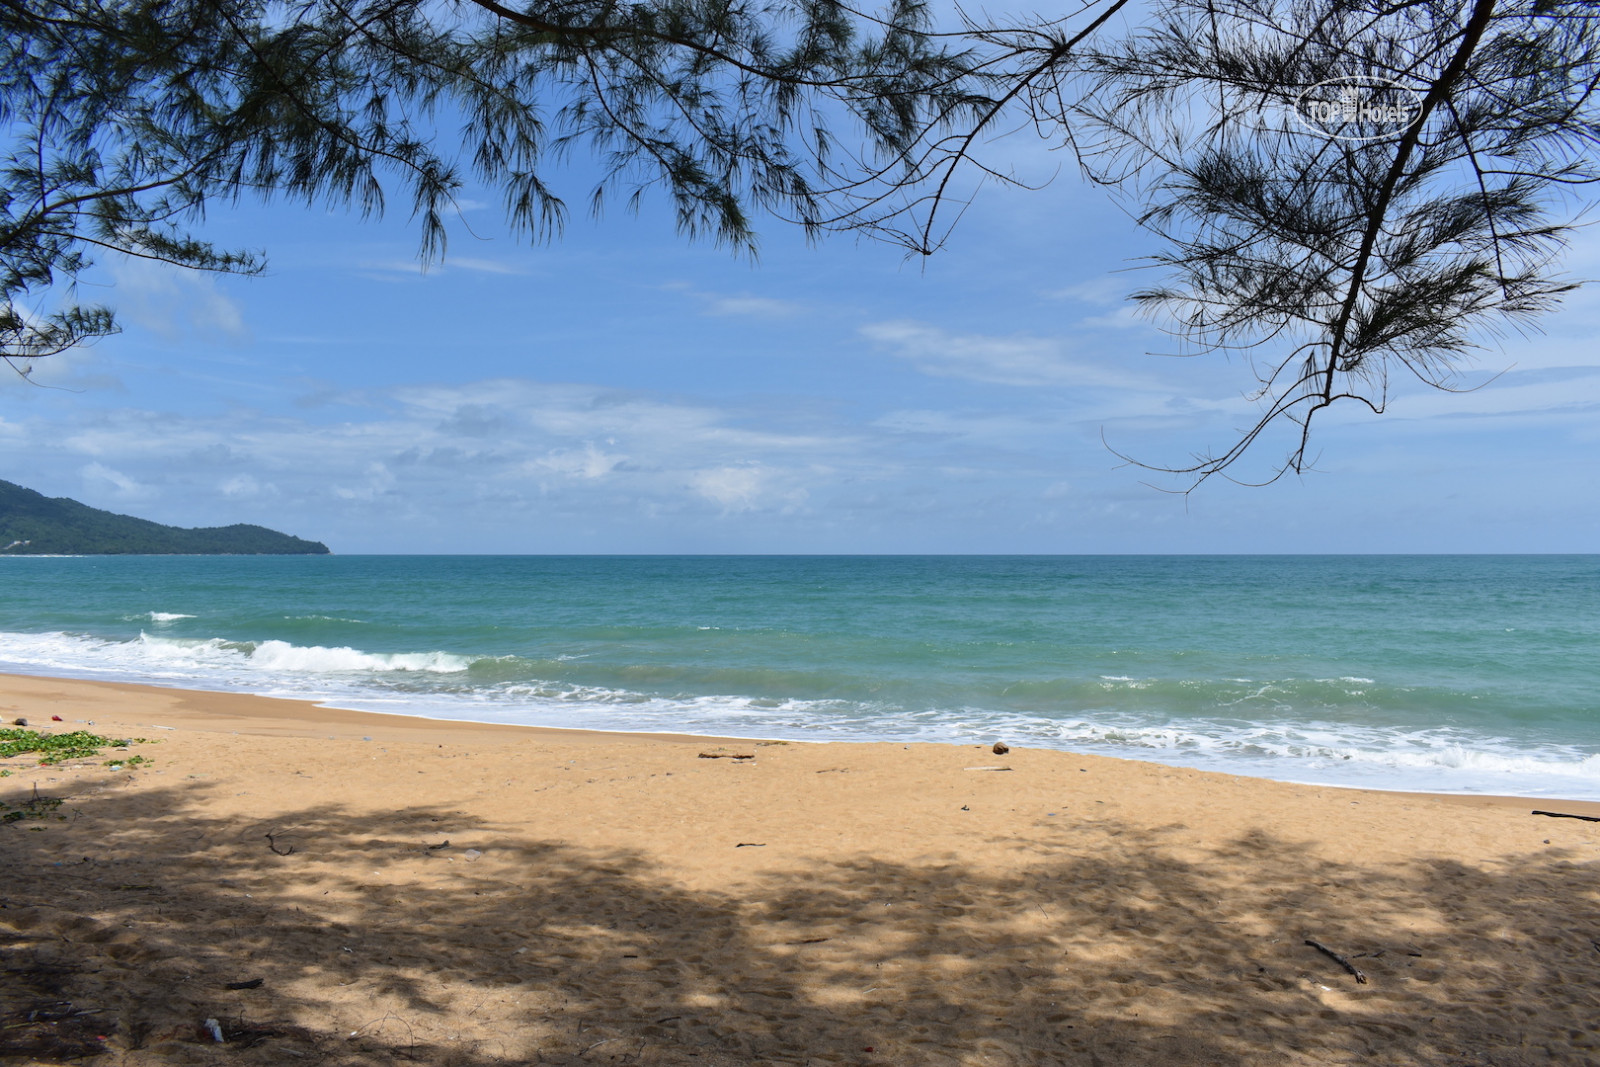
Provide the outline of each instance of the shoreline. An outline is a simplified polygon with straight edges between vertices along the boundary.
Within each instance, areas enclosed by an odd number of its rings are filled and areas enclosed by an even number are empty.
[[[310,724],[331,724],[350,732],[379,726],[391,730],[430,730],[507,731],[513,737],[525,731],[572,739],[636,739],[693,744],[703,742],[753,744],[779,742],[786,745],[931,745],[965,749],[962,743],[943,741],[804,739],[657,731],[611,730],[434,717],[342,708],[308,699],[132,682],[0,672],[0,725],[7,725],[17,713],[7,710],[14,683],[46,683],[103,690],[108,697],[119,692],[150,695],[177,694],[176,705],[186,709],[205,702],[209,714],[248,719],[268,733],[281,736],[317,736]],[[1467,803],[1478,801],[1494,806],[1557,804],[1574,808],[1576,813],[1600,817],[1600,801],[1553,796],[1421,790],[1294,780],[1203,769],[1135,757],[1082,753],[1074,750],[1023,746],[1034,752],[1056,752],[1067,756],[1126,761],[1137,764],[1316,789],[1330,789],[1423,798],[1428,797]],[[291,721],[312,732],[300,734],[283,725]]]
[[[645,731],[614,731],[442,718],[341,708],[306,699],[122,681],[110,681],[59,676],[0,673],[0,715],[7,724],[18,714],[12,709],[14,692],[36,695],[40,686],[63,687],[62,695],[71,703],[114,704],[118,693],[170,705],[179,716],[199,712],[195,728],[216,732],[221,726],[209,723],[205,716],[251,722],[259,729],[272,723],[268,736],[319,737],[323,724],[336,728],[335,738],[377,726],[396,731],[447,732],[456,729],[472,733],[483,731],[517,737],[530,731],[565,738],[611,738],[693,742],[704,741],[763,741],[769,739]],[[815,742],[784,742],[804,745]],[[71,691],[83,687],[82,694]]]
[[[152,739],[127,751],[151,762],[110,768],[105,754],[52,766],[2,760],[0,842],[0,1059],[47,1064],[104,1052],[107,1067],[300,1062],[355,1067],[411,1062],[453,1067],[621,1064],[692,1067],[1100,1063],[1160,1067],[1594,1063],[1600,990],[1600,822],[1529,817],[1530,807],[1600,815],[1600,804],[1306,786],[1064,751],[900,742],[802,744],[481,724],[345,711],[276,698],[47,677],[0,675],[0,715],[46,727]]]

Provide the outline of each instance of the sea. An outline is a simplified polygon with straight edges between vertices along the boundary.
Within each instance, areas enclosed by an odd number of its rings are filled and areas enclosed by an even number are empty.
[[[1600,800],[1600,556],[332,556],[260,557],[0,557],[0,671],[291,697],[341,708],[454,720],[793,740],[989,743],[1081,751],[1302,783]]]

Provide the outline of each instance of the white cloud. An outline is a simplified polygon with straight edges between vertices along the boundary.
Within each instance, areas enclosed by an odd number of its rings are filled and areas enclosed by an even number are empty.
[[[445,268],[461,269],[475,272],[505,275],[523,275],[529,272],[521,266],[500,261],[473,257],[447,256],[443,264]]]
[[[1549,415],[1591,413],[1600,406],[1600,373],[1557,374],[1507,374],[1473,391],[1458,394],[1414,385],[1389,404],[1389,415],[1399,418],[1461,418],[1471,416],[1502,416],[1518,414]]]
[[[784,472],[775,471],[756,464],[741,466],[722,466],[694,472],[689,479],[689,486],[698,495],[719,505],[725,514],[745,512],[774,506],[785,513],[791,513],[805,503],[809,493],[803,487],[783,484],[792,478],[793,472],[786,478]]]
[[[235,408],[224,415],[186,416],[131,409],[81,414],[75,428],[58,424],[45,451],[63,459],[75,456],[82,473],[122,496],[149,495],[142,481],[161,485],[165,520],[209,524],[235,520],[310,529],[294,515],[315,515],[324,529],[331,514],[368,527],[381,515],[433,524],[456,518],[503,528],[511,515],[557,507],[564,514],[697,514],[706,519],[757,512],[790,513],[842,478],[859,482],[881,476],[890,436],[793,423],[801,417],[779,408],[770,411],[711,405],[595,386],[500,379],[460,384],[360,391],[365,406],[339,405],[353,417],[340,421]],[[21,421],[22,439],[37,450],[38,426]]]
[[[439,272],[440,268],[437,264],[428,264],[418,259],[391,258],[361,260],[357,265],[366,277],[382,280],[399,280],[391,276],[398,275],[404,277],[422,277],[428,274]]]
[[[360,270],[376,280],[400,280],[392,276],[423,278],[444,275],[456,270],[503,275],[523,275],[529,272],[517,264],[477,257],[446,255],[443,260],[436,262],[425,262],[419,259],[379,258],[362,260],[357,265]]]
[[[1116,305],[1125,300],[1130,290],[1136,288],[1128,279],[1116,277],[1102,277],[1048,291],[1041,294],[1050,299],[1072,300],[1104,306]]]
[[[873,421],[873,426],[895,434],[915,435],[991,445],[1020,445],[1025,442],[1036,443],[1042,435],[1059,435],[1068,419],[1047,413],[985,412],[963,412],[904,409],[890,412]]]
[[[334,489],[335,494],[344,500],[370,502],[393,489],[397,483],[397,479],[393,472],[382,462],[372,462],[367,465],[365,472],[367,481],[365,485],[354,487],[339,486]]]
[[[570,443],[566,447],[582,447],[583,442],[610,439],[626,443],[631,456],[699,455],[723,456],[774,451],[800,455],[829,455],[849,451],[850,442],[836,434],[783,432],[774,428],[753,429],[740,424],[736,413],[704,404],[664,399],[635,392],[582,385],[537,382],[524,379],[498,379],[455,385],[403,387],[390,394],[412,416],[437,420],[442,427],[494,425],[497,440],[534,441],[544,434]]]
[[[243,313],[238,303],[218,289],[216,275],[122,255],[113,255],[107,259],[115,288],[114,304],[118,317],[150,330],[171,341],[192,334],[207,338],[221,338],[237,342],[248,339]]]
[[[603,453],[590,442],[582,449],[561,449],[555,450],[526,465],[526,469],[534,471],[550,471],[572,477],[592,480],[604,477],[626,460],[627,456]]]
[[[277,487],[270,483],[264,484],[252,475],[246,473],[235,475],[220,482],[217,488],[226,497],[242,499],[248,499],[266,495],[276,495],[278,491]]]
[[[115,498],[121,500],[135,500],[146,499],[153,495],[153,491],[122,472],[98,462],[94,462],[81,468],[79,472],[92,492],[99,487],[109,485]]]
[[[722,467],[709,470],[697,472],[690,477],[689,483],[696,493],[720,505],[727,510],[749,510],[762,492],[765,475],[758,467]]]
[[[729,295],[699,290],[685,282],[677,281],[659,285],[660,289],[680,294],[700,302],[703,314],[715,317],[744,317],[764,319],[776,319],[789,318],[804,312],[806,308],[803,304],[785,299],[745,294]]]
[[[1121,371],[1069,359],[1063,341],[1022,335],[996,336],[956,333],[910,321],[891,321],[862,326],[861,334],[891,349],[926,374],[1013,386],[1093,386],[1149,388],[1149,384]]]
[[[1078,325],[1090,328],[1125,329],[1148,329],[1151,324],[1149,319],[1137,306],[1126,305],[1102,315],[1089,316],[1079,321]]]
[[[801,313],[804,309],[801,305],[790,301],[762,297],[746,296],[729,297],[719,296],[709,298],[706,314],[717,316],[773,318],[787,318]]]
[[[15,368],[0,364],[0,390],[8,393],[8,403],[25,403],[30,397],[41,395],[41,389],[64,389],[79,392],[126,392],[125,384],[117,377],[98,370],[103,366],[96,343],[91,342],[48,357],[17,361]]]

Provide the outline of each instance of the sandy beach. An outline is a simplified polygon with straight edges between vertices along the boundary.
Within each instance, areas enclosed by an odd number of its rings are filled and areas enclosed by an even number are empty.
[[[1600,823],[1530,815],[1533,808],[1600,816],[1595,804],[1367,792],[1293,785],[1052,751],[912,744],[770,744],[744,740],[535,730],[351,713],[256,697],[12,676],[0,678],[0,715],[56,731],[80,729],[155,742],[49,767],[23,755],[2,761],[0,842],[0,1060],[132,1064],[1005,1064],[1591,1064],[1600,1058]],[[152,762],[114,770],[105,761],[138,754]]]

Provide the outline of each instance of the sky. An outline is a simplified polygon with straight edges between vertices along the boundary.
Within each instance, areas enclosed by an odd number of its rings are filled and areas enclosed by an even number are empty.
[[[1334,409],[1316,431],[1317,470],[1256,489],[1215,479],[1185,497],[1151,487],[1180,485],[1125,463],[1182,464],[1194,453],[1227,447],[1251,417],[1249,367],[1221,356],[1179,357],[1159,325],[1134,315],[1125,295],[1159,278],[1139,265],[1152,248],[1119,205],[1038,154],[1021,153],[1032,189],[981,188],[943,252],[910,262],[900,248],[843,234],[812,245],[779,220],[764,219],[757,262],[676,235],[663,203],[571,222],[558,242],[534,246],[507,236],[491,191],[467,191],[442,266],[418,268],[418,229],[399,212],[381,220],[290,204],[213,208],[201,233],[225,246],[264,250],[271,269],[256,279],[202,275],[106,257],[81,282],[79,299],[113,305],[125,331],[39,366],[36,381],[0,380],[0,478],[105,509],[187,527],[253,522],[326,543],[337,553],[1313,553],[1600,552],[1600,298],[1582,289],[1534,335],[1493,342],[1462,379],[1477,391],[1452,395],[1401,382],[1386,415]],[[1600,277],[1600,237],[1581,232],[1566,265],[1574,277]],[[1238,473],[1266,472],[1285,450],[1268,441]],[[563,190],[582,204],[581,174]]]

